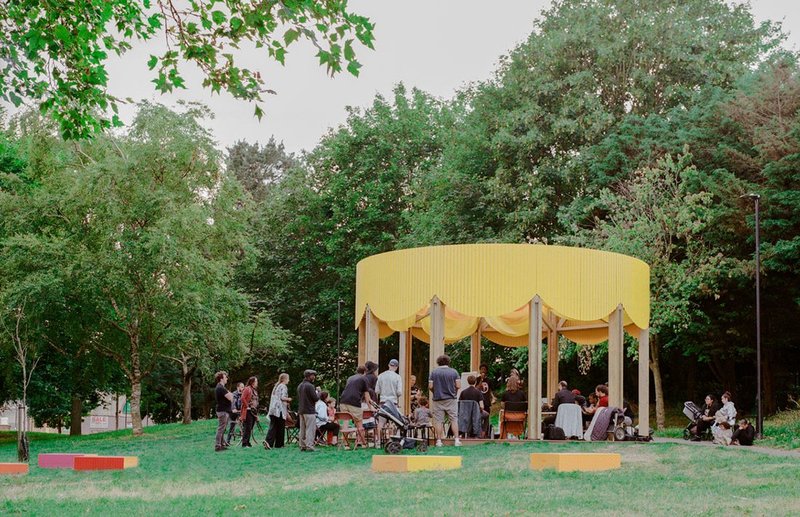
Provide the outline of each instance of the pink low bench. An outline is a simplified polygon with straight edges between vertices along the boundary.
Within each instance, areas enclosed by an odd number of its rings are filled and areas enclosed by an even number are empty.
[[[64,453],[43,453],[38,455],[38,466],[41,468],[59,468],[72,469],[74,466],[74,458],[85,456],[97,456],[94,454]]]

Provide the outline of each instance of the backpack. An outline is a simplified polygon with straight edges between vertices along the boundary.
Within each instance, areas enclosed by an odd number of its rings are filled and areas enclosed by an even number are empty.
[[[236,389],[233,393],[232,408],[234,412],[240,412],[241,410],[241,393],[237,390]]]
[[[549,424],[545,430],[544,435],[544,440],[567,440],[563,429],[552,424]]]

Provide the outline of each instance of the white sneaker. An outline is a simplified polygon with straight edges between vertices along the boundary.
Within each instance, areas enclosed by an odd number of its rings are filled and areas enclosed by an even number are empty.
[[[454,445],[457,447],[463,446],[460,440],[461,439],[456,438],[454,442]]]
[[[442,447],[443,445],[441,439],[437,439],[436,442],[435,446],[438,447]]]

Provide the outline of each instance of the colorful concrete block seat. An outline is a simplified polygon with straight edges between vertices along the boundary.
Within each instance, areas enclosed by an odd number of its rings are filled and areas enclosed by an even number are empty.
[[[63,453],[43,453],[38,455],[38,466],[41,468],[65,468],[72,469],[74,466],[74,458],[81,456],[96,456],[95,454]]]
[[[426,470],[448,470],[461,468],[462,464],[462,456],[425,456],[383,455],[376,455],[372,457],[372,470],[376,472],[410,472]]]
[[[138,466],[138,457],[130,456],[76,456],[74,459],[74,469],[82,471],[97,470],[122,470]]]
[[[601,471],[621,468],[621,456],[617,453],[530,453],[530,468],[536,470],[540,470],[552,468],[559,472],[580,471]]]
[[[26,463],[0,463],[0,475],[12,475],[27,474],[29,471],[29,465]]]

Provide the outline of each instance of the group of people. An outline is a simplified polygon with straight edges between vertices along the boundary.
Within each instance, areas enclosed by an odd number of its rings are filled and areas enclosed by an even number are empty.
[[[286,427],[295,425],[299,428],[298,443],[301,451],[315,451],[317,446],[335,445],[340,427],[336,417],[336,400],[325,391],[314,385],[317,375],[316,371],[309,369],[304,371],[303,378],[297,389],[297,424],[293,420],[290,405],[293,399],[288,392],[289,374],[281,373],[271,393],[268,412],[270,423],[264,442],[265,448],[282,448],[285,444]],[[358,368],[356,374],[348,378],[346,385],[340,396],[340,410],[350,414],[358,432],[357,445],[364,446],[364,411],[369,408],[373,400],[390,401],[398,405],[403,392],[402,379],[397,372],[400,363],[392,358],[386,371],[377,376],[378,365],[370,360]],[[242,430],[242,447],[251,447],[252,431],[258,420],[258,379],[252,376],[245,384],[239,383],[233,393],[227,390],[228,373],[220,370],[215,377],[216,383],[215,394],[218,425],[215,441],[215,451],[223,451],[230,447],[236,425],[240,425]],[[379,419],[378,424],[379,429],[384,423]]]
[[[694,441],[701,441],[703,435],[710,431],[714,443],[725,445],[743,445],[748,446],[752,445],[755,437],[755,430],[747,419],[740,419],[737,428],[736,423],[737,412],[730,392],[725,391],[719,399],[713,394],[706,395],[701,415],[693,424],[689,426],[690,439]]]

